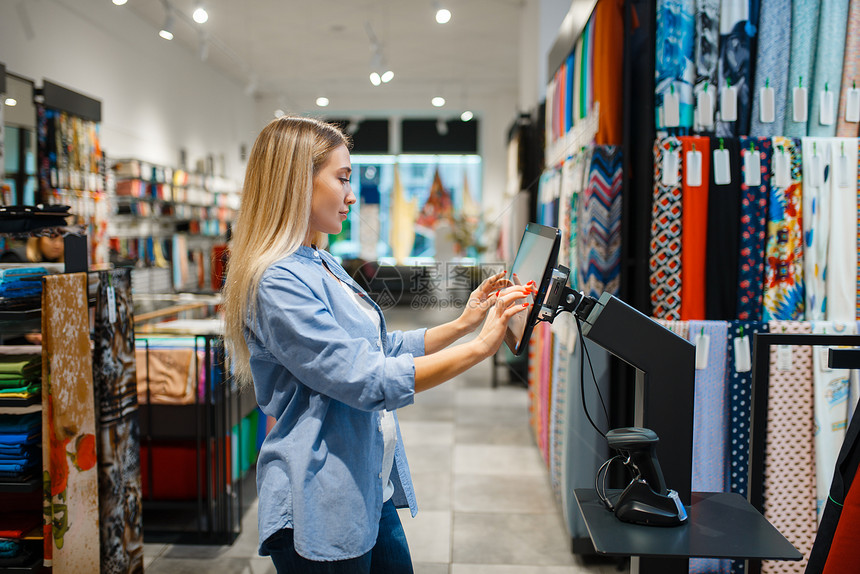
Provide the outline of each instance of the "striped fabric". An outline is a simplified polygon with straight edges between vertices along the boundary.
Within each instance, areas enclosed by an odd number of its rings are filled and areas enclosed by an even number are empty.
[[[718,89],[717,78],[717,69],[719,54],[719,24],[720,0],[696,0],[695,25],[695,43],[694,52],[696,76],[694,90],[695,98],[700,93],[705,91],[706,83],[712,96],[715,110],[717,102],[716,98]],[[694,120],[694,133],[710,133],[714,131],[713,126],[706,127],[699,123],[697,116]]]
[[[859,122],[846,122],[845,115],[848,90],[854,87],[855,83],[860,79],[860,0],[850,0],[842,71],[841,90],[837,123],[836,135],[842,137],[858,137]]]
[[[799,141],[784,137],[774,137],[773,142],[773,153],[776,154],[783,150],[789,154],[791,159],[791,184],[786,187],[779,187],[773,178],[768,213],[768,233],[766,251],[765,283],[763,299],[765,320],[794,320],[803,318],[805,306],[802,218],[803,214],[802,199],[802,189],[801,152]]]
[[[791,0],[765,0],[761,5],[753,95],[753,105],[751,119],[750,135],[756,137],[771,137],[783,134],[787,99],[789,61],[791,41]],[[774,91],[774,123],[761,123],[761,109],[760,90],[768,84]]]
[[[655,128],[660,131],[667,130],[663,116],[664,96],[673,93],[678,96],[680,104],[680,123],[678,128],[671,128],[669,132],[681,134],[692,128],[694,111],[693,90],[694,74],[693,51],[695,31],[694,26],[694,18],[695,8],[693,0],[657,0],[656,60],[655,73]]]
[[[596,146],[593,150],[586,189],[582,197],[583,209],[579,220],[580,228],[579,254],[580,270],[580,286],[585,294],[598,298],[604,291],[617,296],[620,286],[620,270],[622,187],[622,156],[620,147],[612,146]]]
[[[819,21],[818,38],[823,39],[817,44],[814,68],[815,72],[808,129],[808,135],[820,137],[832,137],[836,135],[836,120],[835,116],[838,111],[838,101],[840,96],[846,28],[848,16],[849,0],[821,0]],[[824,90],[831,92],[834,101],[832,123],[828,125],[820,123],[820,109]]]
[[[673,136],[656,142],[654,146],[655,172],[652,208],[649,271],[652,317],[672,320],[680,320],[681,264],[681,226],[682,204],[680,179],[681,175],[680,161],[677,168],[677,185],[664,185],[662,181],[664,155],[672,153],[680,153],[681,149],[680,141]]]
[[[783,135],[791,137],[802,137],[807,135],[807,121],[797,122],[793,120],[793,88],[801,86],[811,90],[813,80],[812,76],[818,30],[819,10],[819,1],[805,1],[803,2],[792,2],[791,37],[791,45],[785,127]],[[807,93],[807,106],[811,101],[811,93]]]
[[[760,163],[760,185],[750,187],[746,183],[747,179],[746,166],[742,161],[741,197],[740,246],[738,276],[738,289],[737,318],[743,320],[761,321],[764,272],[764,256],[767,231],[767,205],[770,191],[772,143],[771,138],[760,138],[740,137],[741,154],[758,154]]]

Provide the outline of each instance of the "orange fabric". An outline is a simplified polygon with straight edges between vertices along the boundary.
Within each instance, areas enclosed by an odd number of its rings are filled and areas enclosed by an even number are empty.
[[[595,140],[598,145],[622,145],[623,110],[622,100],[624,33],[623,0],[598,0],[594,15],[594,48],[593,52],[594,64],[594,101],[599,103],[599,123]]]
[[[709,164],[710,156],[709,137],[679,137],[682,143],[682,188],[681,287],[681,320],[705,320],[705,278],[708,200]],[[701,185],[696,187],[687,186],[686,155],[694,146],[702,155],[702,168]]]

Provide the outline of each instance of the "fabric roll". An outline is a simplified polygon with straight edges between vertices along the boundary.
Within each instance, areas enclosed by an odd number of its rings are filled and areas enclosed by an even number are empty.
[[[767,0],[761,3],[753,95],[753,103],[750,128],[750,135],[754,137],[771,137],[783,134],[786,111],[786,106],[789,77],[789,62],[791,43],[791,26],[792,4],[791,0]],[[764,124],[761,120],[761,89],[768,86],[774,89],[774,122]]]
[[[552,490],[557,500],[562,500],[562,453],[565,439],[564,424],[567,414],[567,401],[566,394],[569,375],[570,354],[566,352],[565,346],[566,342],[560,337],[554,337],[552,354],[554,358],[553,365],[553,380],[551,388],[549,420],[549,454],[548,458],[550,482]]]
[[[587,184],[582,199],[583,210],[579,221],[580,229],[580,279],[583,292],[593,297],[599,297],[605,292],[618,295],[620,287],[621,224],[622,206],[622,156],[620,147],[610,146],[596,146],[592,154]]]
[[[848,16],[849,0],[822,0],[820,8],[818,38],[825,39],[817,44],[814,68],[814,79],[808,130],[809,136],[832,137],[836,135],[836,116],[838,112],[838,102],[840,97],[847,22]],[[833,99],[832,122],[827,125],[821,123],[820,110],[826,89]]]
[[[814,454],[814,419],[811,347],[791,347],[791,369],[781,370],[777,358],[778,348],[774,345],[771,349],[768,389],[768,410],[766,426],[764,473],[764,516],[805,557],[798,562],[776,561],[762,561],[762,574],[803,573],[812,547],[816,529],[816,484]],[[810,323],[774,321],[769,324],[770,333],[811,334]]]
[[[844,572],[850,572],[857,564],[856,548],[857,542],[860,537],[860,482],[856,475],[847,496],[844,500],[844,506],[842,510],[842,516],[836,529],[824,569],[822,574],[840,574]]]
[[[655,126],[658,131],[667,130],[671,133],[682,134],[692,128],[694,111],[693,88],[695,77],[693,54],[695,31],[694,21],[695,7],[693,0],[657,0],[656,8],[657,12],[655,84]],[[680,121],[678,128],[668,128],[665,123],[663,114],[664,98],[671,94],[677,95],[679,101]]]
[[[594,142],[599,145],[622,145],[623,112],[622,101],[623,59],[624,44],[618,40],[624,36],[624,0],[604,0],[597,3],[595,10],[593,42],[594,46],[593,54],[594,68],[598,71],[594,75],[594,101],[599,105],[598,128]]]
[[[574,67],[572,93],[572,112],[574,125],[578,125],[584,114],[583,110],[581,94],[583,89],[583,56],[585,49],[584,38],[581,34],[574,47]]]
[[[770,193],[772,142],[770,138],[760,138],[740,137],[741,156],[752,153],[758,155],[760,166],[757,176],[760,181],[760,185],[748,186],[749,177],[745,162],[741,162],[742,177],[740,187],[741,191],[740,252],[738,272],[737,318],[743,320],[761,321],[762,315],[762,304],[765,260],[764,259],[767,231],[767,205]]]
[[[819,1],[805,1],[803,2],[792,2],[791,31],[791,44],[786,112],[786,116],[783,135],[791,137],[802,137],[807,135],[807,129],[808,121],[795,121],[793,116],[794,100],[793,88],[798,87],[807,88],[807,111],[812,98],[810,91],[812,87],[813,77],[813,67],[818,35]],[[806,116],[811,120],[811,114]]]
[[[99,272],[99,282],[96,301],[93,364],[94,389],[98,408],[99,431],[98,435],[99,517],[101,548],[101,573],[114,573],[143,572],[143,534],[141,500],[140,450],[139,435],[135,348],[130,268]]]
[[[850,0],[848,11],[841,84],[841,89],[837,121],[836,135],[840,137],[858,137],[860,130],[860,123],[846,121],[846,113],[848,90],[854,88],[858,79],[860,79],[860,0]]]
[[[548,464],[549,448],[549,425],[550,419],[549,415],[553,362],[553,340],[550,323],[542,322],[535,328],[540,330],[541,339],[540,374],[538,392],[538,425],[539,433],[537,442],[545,464]]]
[[[821,321],[826,319],[827,263],[828,245],[830,234],[830,216],[831,180],[833,176],[831,148],[827,139],[806,137],[802,139],[804,181],[803,200],[804,269],[806,304],[806,319],[813,321]]]
[[[681,298],[680,319],[685,320],[701,320],[705,318],[705,302],[706,280],[705,274],[706,260],[708,197],[708,184],[710,169],[710,140],[706,137],[685,136],[681,138],[684,169],[682,184],[682,236],[681,243],[683,247],[681,254]],[[689,185],[687,155],[694,150],[701,153],[701,185],[695,186]]]
[[[568,257],[566,264],[570,270],[570,284],[574,289],[581,290],[581,282],[579,270],[580,252],[579,240],[581,235],[580,226],[580,213],[583,209],[582,205],[582,196],[584,189],[585,167],[587,151],[576,154],[565,164],[563,171],[564,175],[563,186],[570,186],[569,201],[570,231]]]
[[[565,160],[558,170],[559,174],[559,208],[558,227],[561,232],[561,242],[558,255],[558,260],[563,264],[570,259],[570,249],[572,244],[575,245],[576,237],[576,231],[571,227],[572,216],[571,212],[573,189],[572,175],[574,164],[572,157]]]
[[[86,273],[49,275],[45,277],[42,306],[43,363],[42,388],[43,470],[45,474],[44,527],[44,557],[46,566],[51,564],[55,573],[94,572],[100,571],[99,538],[99,507],[95,419],[92,371],[93,364],[90,349]]]
[[[588,116],[592,112],[594,97],[594,18],[590,18],[587,23],[583,32],[585,38],[584,42],[585,52],[583,66],[584,79],[583,84],[584,88],[583,93],[583,107],[584,113],[583,118]]]
[[[417,198],[406,199],[404,190],[399,175],[399,165],[394,166],[394,180],[390,210],[391,214],[390,225],[390,233],[392,254],[399,265],[404,264],[407,257],[411,254],[415,236],[415,222],[417,211]]]
[[[655,172],[652,208],[649,271],[652,317],[673,320],[680,320],[681,264],[681,224],[682,220],[681,175],[680,159],[676,163],[677,169],[672,175],[676,182],[669,185],[663,183],[664,162],[668,154],[680,154],[681,148],[680,141],[673,136],[654,143]]]
[[[857,257],[857,212],[858,142],[857,138],[831,138],[831,155],[834,175],[831,179],[830,198],[831,203],[829,227],[830,233],[827,251],[826,318],[831,321],[853,321],[856,317],[856,284],[858,276]]]
[[[722,147],[729,151],[730,171],[730,183],[717,185],[715,178],[715,171],[713,163],[709,179],[706,278],[707,282],[706,295],[706,318],[710,320],[730,320],[737,317],[737,282],[740,224],[740,193],[741,177],[739,143],[737,139],[711,137],[711,155],[713,160],[714,152]]]
[[[829,347],[814,347],[813,352],[813,373],[814,391],[816,476],[817,486],[817,512],[820,521],[830,488],[839,452],[844,439],[848,421],[848,407],[849,381],[851,373],[849,369],[832,369],[828,367]],[[856,325],[854,321],[843,323],[832,321],[813,322],[812,329],[813,334],[844,335],[856,335]]]
[[[719,44],[720,0],[696,0],[695,25],[695,44],[694,48],[695,70],[696,76],[694,90],[694,99],[707,88],[712,95],[715,111],[717,104],[716,96],[718,91],[717,71],[719,56]],[[701,124],[698,117],[694,117],[694,132],[699,133],[712,133],[714,129],[713,125],[707,126]]]
[[[720,14],[720,54],[718,66],[718,87],[721,94],[731,86],[737,91],[737,121],[727,121],[722,118],[722,109],[716,125],[716,136],[729,137],[748,134],[752,107],[751,76],[755,58],[755,38],[758,21],[758,2],[747,0],[722,0]]]
[[[796,320],[804,317],[805,300],[802,216],[802,170],[801,147],[798,141],[784,137],[774,137],[773,142],[773,154],[784,152],[790,156],[790,185],[778,187],[776,179],[772,179],[768,212],[765,277],[763,303],[765,320]]]

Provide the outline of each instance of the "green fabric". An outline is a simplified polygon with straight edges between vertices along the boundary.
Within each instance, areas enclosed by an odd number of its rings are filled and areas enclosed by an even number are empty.
[[[24,386],[14,387],[6,387],[0,388],[0,397],[6,397],[11,394],[31,395],[41,392],[41,382],[34,382]]]
[[[37,356],[24,357],[20,356],[9,356],[5,357],[0,357],[0,374],[27,375],[32,375],[41,373],[41,358]]]
[[[581,80],[579,84],[579,93],[578,95],[580,103],[579,110],[579,119],[585,118],[588,114],[586,93],[587,89],[588,61],[588,37],[589,29],[586,25],[583,34],[582,49],[580,54],[581,58],[580,67]]]

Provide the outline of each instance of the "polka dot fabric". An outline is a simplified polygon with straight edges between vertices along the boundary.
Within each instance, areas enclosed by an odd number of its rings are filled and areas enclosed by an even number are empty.
[[[762,574],[804,573],[817,529],[816,508],[816,479],[815,474],[812,357],[811,347],[792,347],[792,369],[784,372],[777,367],[777,348],[773,346],[770,357],[769,390],[764,481],[764,517],[803,554],[804,558],[798,562],[778,561],[762,561]],[[811,323],[773,321],[769,323],[771,333],[810,334]]]

